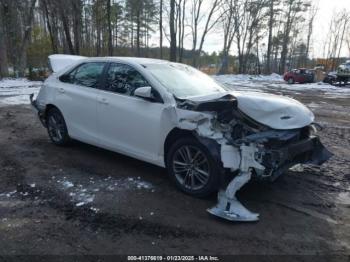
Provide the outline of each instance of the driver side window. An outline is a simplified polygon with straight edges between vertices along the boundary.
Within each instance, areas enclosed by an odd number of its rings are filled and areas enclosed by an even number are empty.
[[[149,86],[148,82],[145,79],[141,74],[129,65],[122,64],[112,63],[109,68],[107,72],[106,78],[106,82],[104,88],[104,90],[133,96],[136,89],[142,87]]]

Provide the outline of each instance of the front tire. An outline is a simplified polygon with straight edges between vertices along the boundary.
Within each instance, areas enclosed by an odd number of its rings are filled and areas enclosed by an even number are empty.
[[[61,146],[65,146],[69,144],[70,140],[70,139],[65,121],[63,116],[60,111],[56,108],[52,108],[47,112],[46,117],[46,122],[48,134],[50,138],[51,141],[56,145]]]
[[[178,189],[190,195],[197,197],[204,197],[209,195],[218,190],[220,181],[220,165],[213,157],[207,148],[194,138],[189,137],[185,138],[181,138],[174,143],[172,145],[167,153],[166,162],[168,173]]]

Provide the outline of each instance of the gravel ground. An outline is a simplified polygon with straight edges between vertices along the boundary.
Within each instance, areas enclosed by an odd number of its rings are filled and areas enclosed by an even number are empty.
[[[205,210],[216,203],[216,196],[205,199],[195,199],[176,190],[163,169],[114,153],[77,142],[67,148],[57,147],[50,143],[45,129],[41,125],[29,105],[3,105],[0,109],[0,256],[13,255],[95,255],[137,254],[144,255],[167,254],[228,255],[232,254],[275,255],[350,255],[350,116],[350,97],[333,97],[317,90],[298,92],[271,88],[269,92],[280,93],[295,97],[306,104],[315,112],[318,121],[326,127],[320,134],[325,145],[334,153],[334,157],[320,168],[306,166],[293,169],[272,184],[252,183],[244,187],[239,193],[239,199],[252,210],[259,213],[261,220],[256,223],[229,223],[210,216]]]

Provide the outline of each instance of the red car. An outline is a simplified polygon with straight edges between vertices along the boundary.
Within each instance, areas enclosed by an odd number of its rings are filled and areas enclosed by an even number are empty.
[[[308,69],[302,68],[300,69],[294,69],[284,74],[284,80],[288,82],[289,84],[300,83],[313,83],[314,81],[314,72]]]

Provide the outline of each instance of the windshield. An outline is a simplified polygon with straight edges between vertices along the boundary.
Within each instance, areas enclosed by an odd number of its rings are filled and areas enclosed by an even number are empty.
[[[145,66],[151,73],[168,91],[174,95],[179,98],[186,98],[196,96],[201,96],[224,92],[225,92],[225,89],[219,85],[216,81],[207,75],[189,66],[181,64],[170,63],[168,64],[150,64]]]

